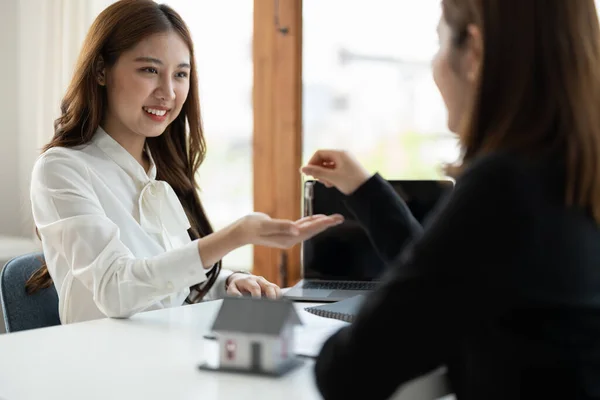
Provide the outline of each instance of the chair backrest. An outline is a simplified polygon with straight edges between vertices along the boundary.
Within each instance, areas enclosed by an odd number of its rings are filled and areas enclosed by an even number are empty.
[[[54,285],[30,295],[25,292],[25,283],[34,272],[41,267],[44,261],[42,252],[24,254],[8,261],[0,273],[0,299],[3,311],[5,324],[7,332],[12,332],[58,325],[60,325],[60,321],[58,309],[58,296]]]

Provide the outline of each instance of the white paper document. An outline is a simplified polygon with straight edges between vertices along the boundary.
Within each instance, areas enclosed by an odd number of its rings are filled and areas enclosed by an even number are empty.
[[[343,327],[350,324],[343,321],[317,316],[306,311],[302,308],[298,308],[297,311],[304,325],[295,327],[295,354],[308,357],[316,357],[321,349],[325,341],[333,334]]]

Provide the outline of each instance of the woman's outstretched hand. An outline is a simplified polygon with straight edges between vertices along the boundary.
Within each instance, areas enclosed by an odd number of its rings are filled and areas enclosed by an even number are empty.
[[[345,219],[340,215],[315,215],[303,218],[296,221],[278,219],[274,219],[263,213],[253,213],[242,218],[239,222],[238,228],[243,242],[249,244],[278,248],[290,248],[297,244],[314,236],[333,226],[340,224]]]
[[[301,168],[301,172],[312,177],[321,182],[328,187],[335,187],[341,192],[347,195],[351,194],[369,179],[371,175],[350,153],[340,150],[318,150],[311,158],[307,164]]]
[[[235,235],[239,238],[240,243],[259,245],[277,248],[289,248],[322,232],[330,227],[340,224],[345,219],[340,215],[316,215],[303,218],[296,221],[272,218],[266,214],[256,212],[243,217],[234,224]],[[250,274],[235,273],[227,278],[227,291],[228,295],[240,296],[247,293],[255,297],[265,296],[273,299],[281,297],[281,289],[275,284],[268,281],[263,277]]]

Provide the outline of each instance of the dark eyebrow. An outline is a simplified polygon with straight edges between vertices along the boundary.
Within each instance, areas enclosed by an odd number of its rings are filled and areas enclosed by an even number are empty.
[[[152,57],[139,57],[134,60],[137,62],[147,62],[159,65],[163,65],[163,62],[159,59]],[[178,68],[186,68],[191,69],[191,65],[187,62],[183,62],[178,65]]]

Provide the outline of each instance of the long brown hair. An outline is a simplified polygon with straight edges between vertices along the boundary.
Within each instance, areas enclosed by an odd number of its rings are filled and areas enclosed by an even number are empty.
[[[194,239],[210,234],[213,230],[200,201],[195,175],[205,157],[206,147],[201,121],[198,84],[193,45],[190,33],[182,18],[172,9],[166,5],[158,4],[151,0],[119,0],[100,13],[90,28],[77,61],[74,75],[61,104],[61,114],[54,124],[54,138],[43,148],[43,152],[53,147],[74,147],[90,142],[105,114],[107,103],[106,89],[98,84],[95,68],[101,57],[106,67],[113,66],[123,52],[132,48],[143,39],[153,34],[169,31],[177,32],[189,47],[191,67],[189,93],[181,112],[161,136],[146,139],[157,169],[157,179],[164,180],[172,186],[188,216],[191,227],[189,231],[190,238]],[[27,281],[26,290],[31,293],[51,285],[52,280],[45,265]],[[213,285],[221,269],[220,261],[209,271],[207,282],[192,288],[197,290],[196,295],[188,298],[189,303],[199,301]]]
[[[459,134],[465,163],[484,152],[502,149],[511,149],[531,155],[548,154],[564,161],[566,177],[565,188],[565,204],[580,206],[588,210],[595,220],[600,222],[600,29],[594,0],[442,0],[443,17],[453,33],[454,51],[460,51],[469,40],[468,27],[473,24],[481,30],[484,45],[483,61],[477,89],[469,113]]]

